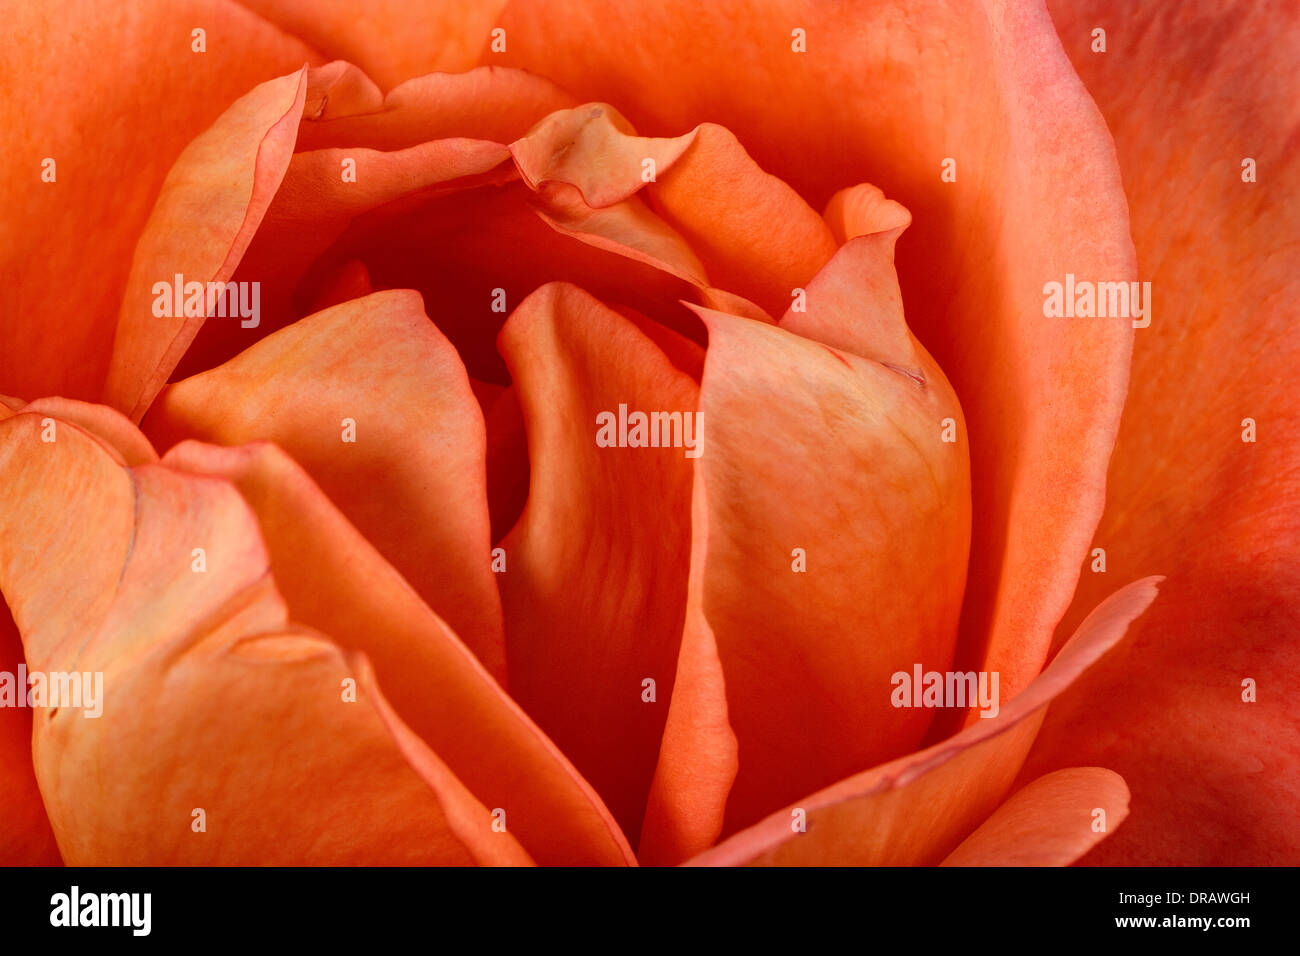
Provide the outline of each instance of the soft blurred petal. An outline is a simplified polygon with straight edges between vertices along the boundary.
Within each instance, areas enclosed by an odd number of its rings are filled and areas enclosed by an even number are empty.
[[[1300,244],[1300,75],[1300,11],[1290,2],[1266,2],[1228,7],[1214,2],[1129,4],[1089,2],[1054,5],[1062,37],[1111,124],[1132,205],[1139,262],[1156,304],[1150,328],[1138,330],[1131,393],[1111,470],[1108,508],[1093,544],[1107,550],[1107,573],[1084,573],[1077,605],[1086,605],[1111,579],[1153,567],[1169,574],[1158,606],[1136,627],[1135,637],[1052,708],[1027,773],[1083,762],[1109,766],[1124,776],[1134,794],[1132,819],[1088,857],[1088,862],[1129,865],[1280,865],[1300,862],[1297,796],[1300,791],[1300,716],[1293,689],[1300,663],[1300,471],[1295,435],[1300,431],[1300,398],[1293,384],[1300,355]],[[1091,53],[1091,30],[1098,25],[1108,30],[1107,53]],[[1244,157],[1257,160],[1257,183],[1242,182]],[[1246,417],[1256,421],[1257,442],[1241,441]],[[1245,679],[1255,681],[1257,701],[1243,701]]]
[[[328,309],[278,331],[220,367],[165,388],[146,421],[145,430],[163,449],[189,437],[228,446],[262,439],[276,442],[308,471],[340,509],[499,677],[506,671],[499,599],[490,566],[490,535],[485,480],[484,420],[456,351],[427,318],[418,294],[406,290],[381,292]]]
[[[597,447],[597,414],[626,405],[629,411],[695,413],[698,390],[694,382],[628,321],[576,287],[553,282],[521,303],[501,331],[500,348],[510,367],[527,429],[531,469],[529,497],[519,522],[503,541],[508,568],[499,578],[505,615],[511,693],[593,784],[627,833],[638,834],[668,708],[683,621],[690,542],[689,502],[692,467],[683,447]],[[654,701],[643,699],[646,678],[655,681]]]
[[[1065,866],[1070,864],[1107,837],[1128,815],[1129,792],[1122,777],[1101,767],[1064,769],[1039,777],[1013,795],[941,862],[945,866]]]
[[[1155,600],[1158,577],[1136,581],[1114,593],[1093,611],[1044,671],[1009,703],[1002,704],[998,716],[979,720],[949,740],[849,778],[789,806],[691,861],[695,865],[928,865],[938,863],[995,810],[1010,789],[1041,724],[1045,707],[1122,638],[1128,625]],[[806,831],[796,833],[794,810],[806,812]]]
[[[258,83],[320,59],[315,51],[263,22],[236,3],[225,0],[82,0],[76,3],[48,4],[8,0],[0,5],[5,30],[0,42],[0,87],[6,91],[0,113],[5,134],[0,191],[5,227],[0,233],[0,314],[0,390],[30,398],[53,394],[97,400],[106,376],[120,301],[131,267],[133,250],[170,166],[188,143],[242,95]],[[42,161],[48,157],[56,162],[56,182],[42,182]],[[206,52],[193,52],[192,30],[206,30]]]

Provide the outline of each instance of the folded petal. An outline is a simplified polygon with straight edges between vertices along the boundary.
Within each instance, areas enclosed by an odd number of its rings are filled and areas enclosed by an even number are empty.
[[[1128,815],[1129,791],[1121,776],[1103,768],[1087,767],[1062,770],[1040,777],[1015,793],[941,862],[943,866],[1067,866],[1107,837]]]
[[[300,150],[361,146],[381,150],[398,150],[443,138],[468,138],[508,143],[523,135],[547,114],[574,106],[574,99],[544,77],[523,71],[499,67],[481,67],[462,73],[434,73],[413,78],[387,92],[378,110],[345,117],[324,117],[304,123],[299,136]]]
[[[577,188],[584,203],[597,209],[623,202],[640,190],[657,213],[684,238],[702,261],[715,285],[751,300],[772,314],[779,314],[789,303],[794,289],[803,286],[832,255],[836,244],[825,222],[789,186],[760,169],[729,130],[707,123],[673,139],[637,137],[631,125],[612,106],[596,103],[553,114],[510,147],[526,183],[535,188],[566,183]]]
[[[131,466],[156,462],[159,456],[144,434],[121,413],[107,406],[57,397],[36,399],[17,410],[75,425],[95,438],[123,464]]]
[[[307,470],[335,503],[436,612],[445,619],[495,676],[505,677],[505,657],[499,597],[490,567],[490,532],[485,480],[485,441],[482,415],[456,351],[427,318],[418,294],[407,290],[376,293],[320,312],[276,332],[222,366],[165,388],[143,426],[160,448],[191,438],[229,446],[263,439],[277,443]]]
[[[509,4],[499,20],[509,36],[529,38],[485,59],[544,74],[583,100],[614,103],[646,137],[672,136],[706,121],[731,132],[755,163],[819,207],[845,186],[870,180],[914,213],[915,223],[899,247],[899,273],[910,325],[953,383],[969,428],[974,509],[972,574],[963,615],[961,653],[967,667],[1001,669],[1007,692],[1022,687],[1042,668],[1054,628],[1067,607],[1103,503],[1105,472],[1124,397],[1133,331],[1127,319],[1048,320],[1043,315],[1043,285],[1071,273],[1097,282],[1137,279],[1119,170],[1106,126],[1063,52],[1043,3],[956,3],[939,0],[870,4],[849,17],[835,4],[726,0],[706,5],[680,0],[627,0],[611,10],[556,0]],[[765,296],[734,283],[719,265],[726,250],[706,243],[738,242],[754,263],[752,234],[772,229],[782,241],[769,247],[792,253],[814,247],[788,244],[784,219],[724,219],[705,190],[720,183],[716,173],[681,183],[684,209],[699,222],[698,232],[663,209],[660,214],[692,245],[714,284],[747,296],[776,316],[813,271],[766,260]],[[655,187],[658,196],[694,153],[722,157],[702,170],[740,170],[739,155],[720,130],[711,145],[700,136]],[[955,181],[944,181],[945,159],[954,161]],[[726,56],[702,55],[701,38]],[[796,52],[795,30],[802,30],[806,53]]]
[[[142,0],[128,8],[109,0],[94,0],[58,10],[35,4],[14,4],[6,9],[6,29],[0,47],[5,93],[1,124],[6,131],[0,194],[6,227],[0,234],[0,313],[0,390],[28,398],[53,394],[97,400],[107,372],[119,304],[131,270],[132,252],[170,166],[185,147],[238,97],[259,83],[321,58],[315,51],[226,0]],[[195,29],[205,30],[204,52],[193,51]]]
[[[698,386],[627,320],[575,287],[553,282],[521,303],[503,328],[499,345],[512,374],[526,425],[531,464],[529,498],[519,521],[503,541],[508,569],[499,576],[505,617],[511,693],[593,784],[627,833],[639,832],[671,693],[686,598],[686,569],[690,546],[689,500],[692,469],[686,447],[636,447],[629,438],[628,447],[608,447],[614,428],[601,425],[606,416],[661,413],[676,416],[681,441],[694,418]]]
[[[961,409],[937,366],[907,334],[900,314],[872,318],[900,335],[881,344],[900,348],[889,364],[843,352],[786,330],[700,308],[710,336],[701,393],[703,452],[698,465],[708,510],[701,606],[717,642],[732,727],[739,741],[739,771],[727,805],[727,832],[749,825],[795,797],[917,747],[934,712],[894,705],[892,675],[919,665],[945,671],[951,662],[967,561],[970,508],[966,448],[960,438]],[[838,304],[827,301],[815,313],[835,312]]]
[[[100,443],[73,425],[58,427],[54,441],[43,442],[41,418],[19,413],[0,423],[0,478],[11,492],[0,505],[0,587],[14,610],[31,670],[91,675],[98,705],[45,707],[34,715],[34,764],[63,858],[73,865],[193,863],[527,863],[512,834],[494,831],[491,813],[386,709],[364,658],[346,656],[328,638],[291,623],[268,566],[256,519],[236,490],[225,480],[185,475],[152,463],[124,469]],[[71,620],[58,612],[70,606],[90,611]]]
[[[1083,761],[1112,767],[1133,790],[1133,814],[1122,830],[1086,858],[1089,863],[1133,865],[1293,865],[1299,861],[1300,728],[1293,699],[1300,660],[1300,480],[1296,444],[1300,405],[1292,382],[1300,345],[1300,281],[1295,222],[1300,221],[1296,49],[1300,20],[1294,4],[1273,1],[1230,10],[1213,3],[1129,5],[1089,2],[1053,6],[1063,41],[1112,127],[1132,207],[1138,260],[1155,302],[1150,327],[1138,330],[1130,396],[1111,468],[1108,508],[1092,545],[1106,549],[1106,573],[1083,572],[1078,602],[1086,602],[1116,576],[1154,567],[1169,574],[1158,606],[1137,626],[1134,638],[1053,707],[1026,772],[1038,773]],[[1108,29],[1108,52],[1091,53],[1092,30]],[[1254,160],[1256,182],[1247,181],[1246,158]]]
[[[618,111],[607,104],[596,103],[551,113],[509,148],[527,184],[535,189],[548,182],[568,183],[578,188],[585,203],[594,208],[605,207],[628,198],[678,160],[696,138],[696,130],[670,139],[637,137],[634,129]]]
[[[691,861],[692,865],[930,865],[940,862],[995,810],[1010,789],[1041,724],[1045,708],[1123,637],[1128,625],[1155,600],[1158,577],[1136,581],[1114,593],[1093,611],[1044,671],[994,717],[977,721],[954,737],[926,749],[856,775],[790,805]]]
[[[235,484],[256,515],[275,579],[293,620],[314,628],[326,629],[344,651],[363,654],[372,664],[394,712],[485,805],[505,811],[508,828],[538,862],[546,864],[623,864],[632,861],[631,851],[601,801],[556,748],[524,714],[444,622],[419,600],[402,578],[356,530],[294,461],[267,442],[229,449],[187,441],[170,450],[163,463],[183,471],[224,477]]]
[[[437,70],[455,72],[471,67],[489,40],[489,32],[507,0],[373,0],[360,16],[357,8],[346,0],[241,0],[242,4],[290,34],[335,58],[356,62],[383,87],[390,88],[407,79]]]

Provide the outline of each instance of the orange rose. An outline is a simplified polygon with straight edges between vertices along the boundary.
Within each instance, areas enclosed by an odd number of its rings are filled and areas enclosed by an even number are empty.
[[[158,3],[139,9],[92,3],[68,23],[39,5],[17,8],[6,48],[6,211],[0,404],[0,584],[13,619],[0,618],[0,862],[87,864],[992,864],[1296,862],[1295,761],[1277,742],[1288,723],[1276,689],[1294,675],[1296,463],[1281,438],[1297,417],[1276,381],[1290,365],[1287,129],[1270,131],[1293,96],[1274,20],[1297,21],[1279,2],[1224,15],[1210,3],[1143,11],[1013,2],[892,4],[381,2],[363,18],[346,2]]]

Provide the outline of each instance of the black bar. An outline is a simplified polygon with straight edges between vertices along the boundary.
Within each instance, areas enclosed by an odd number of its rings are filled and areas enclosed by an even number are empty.
[[[428,943],[430,952],[516,940],[528,947],[589,941],[603,949],[646,944],[689,948],[794,941],[805,951],[847,936],[867,950],[902,934],[933,946],[986,946],[1038,933],[1040,942],[1087,939],[1183,943],[1194,937],[1230,945],[1262,930],[1275,935],[1291,928],[1284,912],[1293,893],[1295,870],[1186,868],[1025,870],[1011,869],[592,870],[306,869],[78,869],[3,870],[0,894],[0,928],[6,943],[117,940],[133,944],[251,940],[332,946],[350,938],[375,943],[412,937]],[[70,922],[72,886],[77,886],[80,917],[109,920],[118,912],[118,926],[54,926],[52,920]],[[144,897],[102,899],[109,894],[149,894],[149,933],[142,935]],[[1119,921],[1154,920],[1146,926]],[[61,893],[69,905],[59,911]]]

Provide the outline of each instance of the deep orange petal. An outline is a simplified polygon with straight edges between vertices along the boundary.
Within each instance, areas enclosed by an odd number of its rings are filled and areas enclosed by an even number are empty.
[[[32,762],[32,710],[24,707],[0,707],[0,866],[57,865],[62,862],[37,783]],[[19,633],[7,608],[0,605],[0,673],[15,675],[24,659]]]
[[[235,282],[260,282],[260,324],[246,329],[239,319],[217,317],[205,322],[175,370],[176,376],[194,375],[234,357],[252,344],[308,313],[310,302],[324,294],[342,267],[366,267],[357,257],[322,265],[322,257],[358,216],[405,198],[446,194],[486,183],[499,183],[515,175],[504,146],[480,140],[443,139],[388,153],[365,148],[329,149],[294,154],[283,181],[233,276]],[[355,182],[343,180],[344,160],[354,163]]]
[[[543,77],[523,71],[497,67],[481,67],[462,73],[435,73],[410,79],[386,93],[379,110],[341,117],[322,117],[304,123],[299,135],[299,150],[361,146],[383,150],[397,150],[444,138],[467,138],[510,143],[551,112],[574,106],[573,98]]]
[[[1062,38],[1113,128],[1133,213],[1138,259],[1156,303],[1150,327],[1137,332],[1131,392],[1112,466],[1107,510],[1093,544],[1106,550],[1106,574],[1084,570],[1077,604],[1087,602],[1113,578],[1151,567],[1169,573],[1158,607],[1136,627],[1136,636],[1052,708],[1027,773],[1083,762],[1109,766],[1124,776],[1134,794],[1132,818],[1088,857],[1090,863],[1131,865],[1293,865],[1300,862],[1300,727],[1293,689],[1300,666],[1300,480],[1295,437],[1300,430],[1300,402],[1293,384],[1300,347],[1300,263],[1296,241],[1300,210],[1300,159],[1296,156],[1298,84],[1295,63],[1300,16],[1294,4],[1268,1],[1231,9],[1212,2],[1141,5],[1091,3],[1053,5]],[[1108,52],[1091,53],[1091,30],[1108,28]],[[1246,156],[1257,162],[1257,183],[1241,181]],[[1242,442],[1245,418],[1257,423],[1257,441]],[[1243,700],[1247,678],[1254,682],[1256,702]]]
[[[598,102],[551,115],[510,148],[526,182],[536,190],[565,183],[576,187],[584,204],[598,210],[624,202],[639,191],[668,225],[685,239],[710,275],[711,284],[751,300],[771,314],[779,314],[790,302],[794,289],[802,287],[832,255],[836,244],[827,225],[789,186],[760,169],[729,130],[705,123],[684,134],[670,138],[637,137],[631,125],[612,107]]]

